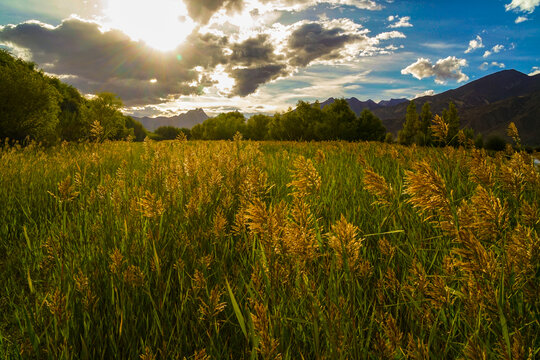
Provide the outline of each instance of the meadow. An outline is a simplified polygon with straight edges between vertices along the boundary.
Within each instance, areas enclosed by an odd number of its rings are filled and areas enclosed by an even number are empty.
[[[0,150],[0,358],[99,359],[455,359],[532,359],[540,357],[540,176],[529,154],[509,149],[492,155],[477,149],[408,147],[379,143],[324,142],[320,143],[254,142],[237,139],[230,141],[119,142],[64,144],[52,148],[4,146]]]

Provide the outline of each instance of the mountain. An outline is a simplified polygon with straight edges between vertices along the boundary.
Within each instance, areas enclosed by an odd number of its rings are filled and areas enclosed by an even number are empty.
[[[366,101],[361,101],[354,97],[346,100],[351,108],[355,113],[360,114],[364,109],[368,109],[371,111],[389,106],[393,106],[408,102],[410,100],[403,98],[404,99],[399,99],[383,100],[377,103],[370,99]],[[325,101],[320,104],[322,108],[333,103],[335,99],[331,97]]]
[[[191,110],[185,113],[176,116],[168,117],[157,117],[153,118],[147,117],[138,118],[134,117],[134,119],[138,121],[149,131],[153,131],[162,126],[171,126],[179,128],[192,128],[193,126],[201,123],[205,120],[209,118],[207,114],[200,108],[195,110]]]
[[[540,75],[530,76],[515,70],[505,70],[484,77],[457,88],[436,95],[420,97],[414,100],[418,113],[426,102],[430,102],[432,114],[442,114],[443,110],[447,108],[450,101],[454,102],[458,109],[458,113],[463,127],[467,126],[486,136],[494,134],[504,136],[506,128],[510,122],[514,122],[518,128],[524,144],[533,145],[540,145]],[[386,102],[380,102],[376,107],[365,105],[371,101],[363,102],[353,98],[347,100],[354,112],[359,115],[364,108],[368,108],[381,119],[387,130],[395,135],[402,128],[409,100],[383,106]],[[321,104],[334,102],[332,98]]]
[[[401,99],[382,100],[377,104],[384,107],[388,107],[398,105],[404,103],[408,103],[409,101],[409,100],[405,98],[401,98]]]
[[[522,139],[525,144],[536,145],[540,144],[540,117],[536,116],[540,110],[540,102],[535,102],[540,91],[540,75],[530,76],[515,70],[505,70],[484,77],[452,90],[433,96],[425,96],[414,100],[419,113],[424,103],[429,102],[431,106],[431,111],[435,114],[441,114],[451,100],[456,104],[462,125],[472,127],[475,131],[487,136],[494,134],[505,136],[505,130],[509,123],[513,121],[522,135]],[[388,131],[396,134],[402,128],[408,103],[404,103],[394,106],[376,109],[372,111],[382,120]]]

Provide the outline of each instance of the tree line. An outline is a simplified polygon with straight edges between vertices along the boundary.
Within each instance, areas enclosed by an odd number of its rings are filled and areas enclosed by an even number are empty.
[[[37,69],[34,63],[15,58],[5,50],[0,50],[0,139],[6,139],[22,142],[29,139],[41,142],[45,144],[53,144],[59,141],[112,140],[118,140],[130,137],[136,140],[143,140],[148,134],[142,125],[130,117],[124,116],[120,110],[123,105],[121,100],[115,94],[104,92],[96,95],[90,99],[83,97],[77,89],[64,83],[57,78],[46,75],[43,71]]]
[[[344,99],[340,99],[322,109],[318,102],[311,104],[300,100],[295,109],[290,109],[283,113],[277,113],[271,116],[261,114],[255,115],[246,120],[244,116],[238,112],[224,113],[209,119],[193,127],[189,135],[193,139],[215,140],[230,139],[238,132],[245,138],[253,140],[325,141],[330,140],[346,140],[350,141],[363,140],[381,141],[385,139],[386,129],[379,118],[368,110],[364,110],[359,117],[354,113]]]
[[[83,97],[77,89],[37,69],[34,63],[15,58],[5,50],[0,50],[0,139],[22,142],[28,139],[51,145],[60,141],[97,141],[130,139],[141,142],[148,137],[155,140],[168,140],[183,136],[190,139],[207,140],[221,140],[232,139],[236,133],[242,134],[244,138],[254,140],[323,141],[337,140],[356,141],[379,141],[394,142],[393,135],[387,132],[380,119],[367,109],[358,116],[352,111],[345,99],[339,99],[321,109],[319,101],[311,104],[300,100],[295,108],[272,116],[258,114],[247,119],[238,111],[219,114],[190,129],[167,126],[156,129],[153,133],[146,130],[142,124],[119,111],[123,105],[121,99],[113,93],[103,92],[89,98]],[[469,128],[462,129],[456,106],[451,101],[440,117],[447,128],[445,139],[436,138],[431,130],[433,118],[429,103],[425,103],[418,114],[415,102],[411,101],[408,106],[402,129],[398,133],[397,142],[406,145],[416,144],[421,146],[454,145],[466,142],[481,148],[484,144],[482,137]],[[494,150],[504,149],[506,141],[499,137],[490,137],[485,145]]]

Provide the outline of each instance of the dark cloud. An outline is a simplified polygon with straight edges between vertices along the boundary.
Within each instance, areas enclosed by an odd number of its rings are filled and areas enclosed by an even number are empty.
[[[228,44],[228,38],[211,34],[201,34],[194,31],[186,40],[183,44],[178,47],[176,52],[177,56],[180,55],[185,67],[190,68],[201,66],[210,69],[217,65],[226,63],[228,60],[224,53],[224,49]]]
[[[102,32],[98,24],[74,18],[69,18],[56,27],[37,22],[31,22],[0,27],[0,44],[6,44],[31,55],[32,59],[48,73],[59,76],[85,93],[95,93],[101,91],[111,91],[117,93],[129,107],[156,103],[182,95],[200,95],[205,88],[215,84],[213,73],[218,65],[223,65],[219,71],[226,71],[236,82],[231,95],[246,96],[254,92],[263,84],[289,74],[296,68],[306,66],[317,59],[330,60],[345,56],[342,50],[355,42],[369,40],[366,36],[355,31],[354,24],[337,25],[330,23],[304,23],[294,29],[285,44],[273,44],[270,35],[261,34],[237,43],[231,43],[226,36],[219,36],[212,33],[201,34],[196,29],[175,51],[165,52],[157,51],[143,43],[134,41],[118,30]],[[203,6],[211,8],[218,2],[203,2]],[[284,54],[276,55],[276,45]],[[285,45],[287,49],[281,49],[281,45]]]
[[[184,0],[189,14],[192,19],[200,23],[205,24],[209,21],[213,14],[223,8],[229,11],[238,11],[242,10],[244,4],[243,0]]]
[[[231,71],[231,76],[235,79],[236,83],[232,95],[246,96],[256,91],[257,88],[262,84],[266,83],[279,77],[287,74],[285,64],[270,64],[261,66],[248,68],[239,68]]]
[[[330,29],[325,29],[320,23],[306,23],[292,33],[288,41],[289,49],[289,53],[291,57],[291,64],[295,66],[306,66],[315,59],[332,60],[340,57],[339,50],[349,43],[367,39],[364,35],[347,34],[342,28],[337,27]]]
[[[244,42],[235,44],[231,46],[232,54],[230,58],[230,61],[236,64],[247,66],[266,64],[277,61],[278,57],[274,53],[274,46],[268,42],[270,36],[263,34],[256,37],[245,40]]]
[[[196,66],[212,69],[216,64],[225,62],[223,48],[228,39],[212,35],[192,34],[183,45],[174,52],[165,53],[154,50],[143,43],[133,41],[120,31],[101,32],[97,24],[69,18],[56,28],[37,22],[24,23],[14,26],[7,26],[0,30],[0,43],[7,43],[17,47],[26,48],[32,52],[32,60],[43,66],[44,71],[58,75],[75,75],[65,79],[85,92],[95,92],[103,90],[115,91],[129,104],[144,103],[159,100],[173,94],[192,94],[200,92],[199,72],[194,70]]]

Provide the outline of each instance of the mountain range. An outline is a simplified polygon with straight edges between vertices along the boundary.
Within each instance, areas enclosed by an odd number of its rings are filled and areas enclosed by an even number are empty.
[[[205,113],[203,109],[199,108],[195,110],[191,110],[185,113],[178,115],[170,117],[154,117],[156,118],[144,117],[140,118],[134,117],[133,118],[141,123],[147,130],[151,131],[155,131],[158,127],[167,126],[171,126],[179,128],[192,128],[194,125],[202,123],[202,122],[210,117]]]
[[[540,145],[540,75],[530,76],[515,70],[504,70],[473,81],[461,87],[431,96],[425,96],[414,99],[418,113],[425,102],[430,102],[432,114],[441,114],[451,100],[457,106],[462,126],[468,126],[485,136],[496,135],[505,136],[506,128],[510,122],[514,122],[520,133],[523,143],[529,145]],[[371,100],[362,102],[355,98],[346,99],[352,110],[359,115],[364,109],[368,109],[381,119],[387,130],[395,135],[402,128],[409,100],[403,99],[376,103]],[[335,99],[331,98],[320,104],[324,106],[332,103]]]
[[[414,99],[418,113],[426,102],[430,103],[433,114],[441,114],[444,109],[448,107],[449,102],[453,102],[457,107],[462,127],[470,127],[485,137],[492,135],[506,136],[506,128],[510,122],[514,122],[519,131],[523,144],[535,146],[540,145],[540,75],[530,76],[515,70],[504,70],[471,82],[458,88],[447,91],[437,95],[425,96]],[[386,100],[378,102],[371,100],[361,101],[354,97],[345,100],[358,116],[364,109],[368,109],[381,119],[387,130],[395,135],[403,126],[407,107],[410,101],[406,98]],[[173,117],[135,118],[148,130],[153,131],[161,126],[172,126],[180,128],[190,128],[209,118],[207,114],[201,109],[196,109]],[[334,102],[335,98],[330,98],[320,104],[321,108]]]

